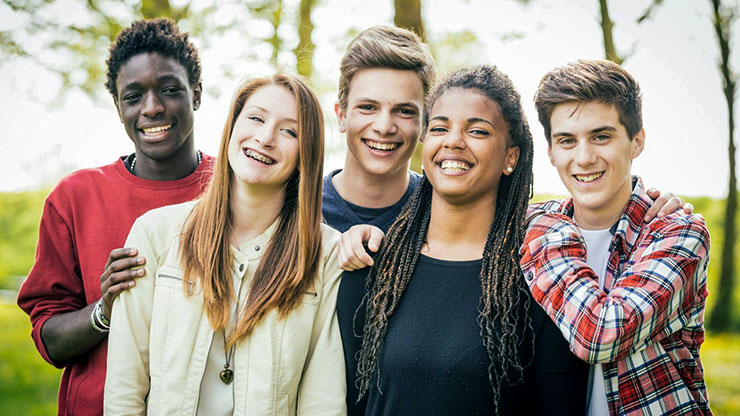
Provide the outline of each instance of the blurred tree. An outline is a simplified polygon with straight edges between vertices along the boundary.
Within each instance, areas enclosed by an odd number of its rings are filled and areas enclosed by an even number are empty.
[[[426,39],[421,12],[421,0],[394,0],[394,25],[400,27],[413,31],[425,42]],[[420,142],[411,158],[410,169],[420,173],[422,172],[421,166],[422,164],[422,145]]]
[[[723,91],[727,105],[729,138],[728,142],[729,168],[729,179],[727,200],[724,219],[724,243],[721,256],[721,270],[718,284],[717,299],[708,321],[708,328],[717,331],[729,331],[732,325],[733,307],[733,294],[735,279],[734,256],[734,249],[736,242],[737,194],[737,187],[734,134],[735,123],[734,116],[734,108],[736,92],[737,75],[733,73],[730,63],[731,41],[732,37],[731,26],[737,15],[737,2],[731,6],[723,5],[721,0],[710,0],[712,7],[712,21],[720,52],[720,59],[718,65],[723,81]]]
[[[310,80],[313,74],[313,58],[315,47],[312,41],[312,34],[314,27],[311,18],[311,13],[318,0],[301,0],[299,6],[297,25],[297,29],[299,40],[297,47],[293,49],[296,59],[296,67],[298,74]]]
[[[613,36],[613,28],[614,24],[609,15],[608,4],[607,0],[599,0],[601,18],[600,23],[602,31],[604,48],[605,54],[605,58],[620,65],[624,62],[625,58],[618,53],[615,46]]]
[[[284,43],[279,34],[279,29],[282,22],[283,14],[283,0],[263,0],[265,1],[254,2],[247,5],[248,9],[255,18],[266,20],[272,27],[272,33],[270,37],[261,39],[271,45],[272,51],[270,61],[274,68],[279,70],[279,55],[283,48]]]

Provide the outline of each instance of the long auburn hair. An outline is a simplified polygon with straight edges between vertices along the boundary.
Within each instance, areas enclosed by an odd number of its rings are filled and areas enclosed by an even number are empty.
[[[429,114],[437,99],[451,88],[464,88],[479,93],[496,102],[509,126],[510,145],[520,147],[520,155],[513,174],[500,178],[495,214],[483,251],[480,274],[482,292],[478,307],[480,313],[477,320],[482,340],[491,361],[488,372],[496,406],[499,402],[501,386],[504,380],[516,381],[522,378],[524,364],[520,362],[518,352],[531,328],[531,320],[528,316],[529,294],[521,276],[518,251],[523,241],[525,231],[524,222],[528,201],[532,192],[532,166],[533,154],[532,137],[520,101],[520,97],[509,78],[493,66],[483,65],[455,71],[435,88],[428,100],[424,123],[428,126]],[[363,334],[363,342],[358,361],[357,380],[361,398],[368,390],[372,379],[376,375],[379,384],[378,364],[388,326],[389,318],[396,310],[417,263],[429,226],[433,188],[426,175],[400,215],[386,234],[375,262],[367,277],[366,318]]]
[[[285,197],[275,230],[267,246],[248,291],[247,301],[239,315],[235,329],[226,341],[229,347],[249,334],[268,312],[276,308],[282,318],[297,306],[303,294],[312,287],[317,275],[321,257],[321,233],[320,229],[323,161],[324,156],[323,115],[318,98],[300,78],[283,73],[268,77],[249,80],[242,84],[234,95],[224,128],[214,174],[202,197],[194,208],[180,238],[180,259],[184,272],[183,288],[187,294],[190,285],[197,282],[202,292],[204,309],[214,330],[223,330],[230,319],[230,304],[236,296],[231,273],[233,257],[230,244],[230,238],[233,226],[230,202],[233,173],[228,160],[228,147],[234,125],[249,97],[260,88],[271,85],[286,88],[295,98],[298,111],[297,133],[299,145],[299,164],[286,183]]]

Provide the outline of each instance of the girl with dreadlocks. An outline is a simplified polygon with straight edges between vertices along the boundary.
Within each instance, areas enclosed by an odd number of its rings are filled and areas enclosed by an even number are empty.
[[[366,413],[374,415],[409,414],[511,415],[548,414],[577,415],[585,412],[588,368],[571,354],[557,329],[532,301],[521,275],[518,254],[525,230],[523,224],[532,187],[532,138],[517,93],[508,77],[493,67],[485,65],[455,71],[431,93],[425,115],[423,158],[424,181],[388,232],[368,276],[364,328],[356,328],[364,338],[358,358],[357,381],[361,396],[368,394]],[[354,324],[362,326],[361,308]]]

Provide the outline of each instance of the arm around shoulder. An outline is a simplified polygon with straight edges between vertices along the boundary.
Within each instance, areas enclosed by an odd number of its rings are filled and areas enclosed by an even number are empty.
[[[533,296],[559,328],[570,345],[571,350],[581,359],[593,363],[610,362],[624,358],[700,319],[706,295],[706,268],[708,260],[709,236],[703,220],[700,216],[671,215],[651,222],[631,250],[629,258],[620,260],[626,267],[614,276],[613,285],[607,293],[599,287],[597,274],[586,264],[585,244],[577,227],[569,217],[560,214],[546,213],[531,222],[522,250],[522,268]]]

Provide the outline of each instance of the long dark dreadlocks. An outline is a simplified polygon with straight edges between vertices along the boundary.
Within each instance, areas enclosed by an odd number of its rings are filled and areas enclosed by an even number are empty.
[[[424,126],[428,125],[430,111],[439,97],[452,88],[472,89],[498,103],[504,118],[508,123],[511,145],[520,147],[519,159],[513,174],[501,178],[498,191],[495,216],[488,235],[483,254],[480,275],[482,293],[479,303],[478,322],[483,343],[490,358],[489,379],[497,406],[503,380],[522,379],[524,365],[520,362],[518,352],[525,338],[521,325],[528,315],[529,300],[528,291],[521,277],[518,252],[525,233],[524,221],[528,202],[532,192],[532,137],[520,101],[520,96],[507,76],[493,66],[482,65],[453,72],[430,95],[426,108]],[[357,379],[361,397],[367,392],[376,371],[390,317],[397,308],[415,267],[425,240],[431,213],[432,186],[425,175],[422,182],[394,224],[390,227],[367,279],[366,318],[363,334],[363,344],[358,360]],[[531,331],[531,322],[524,322],[525,331]]]

